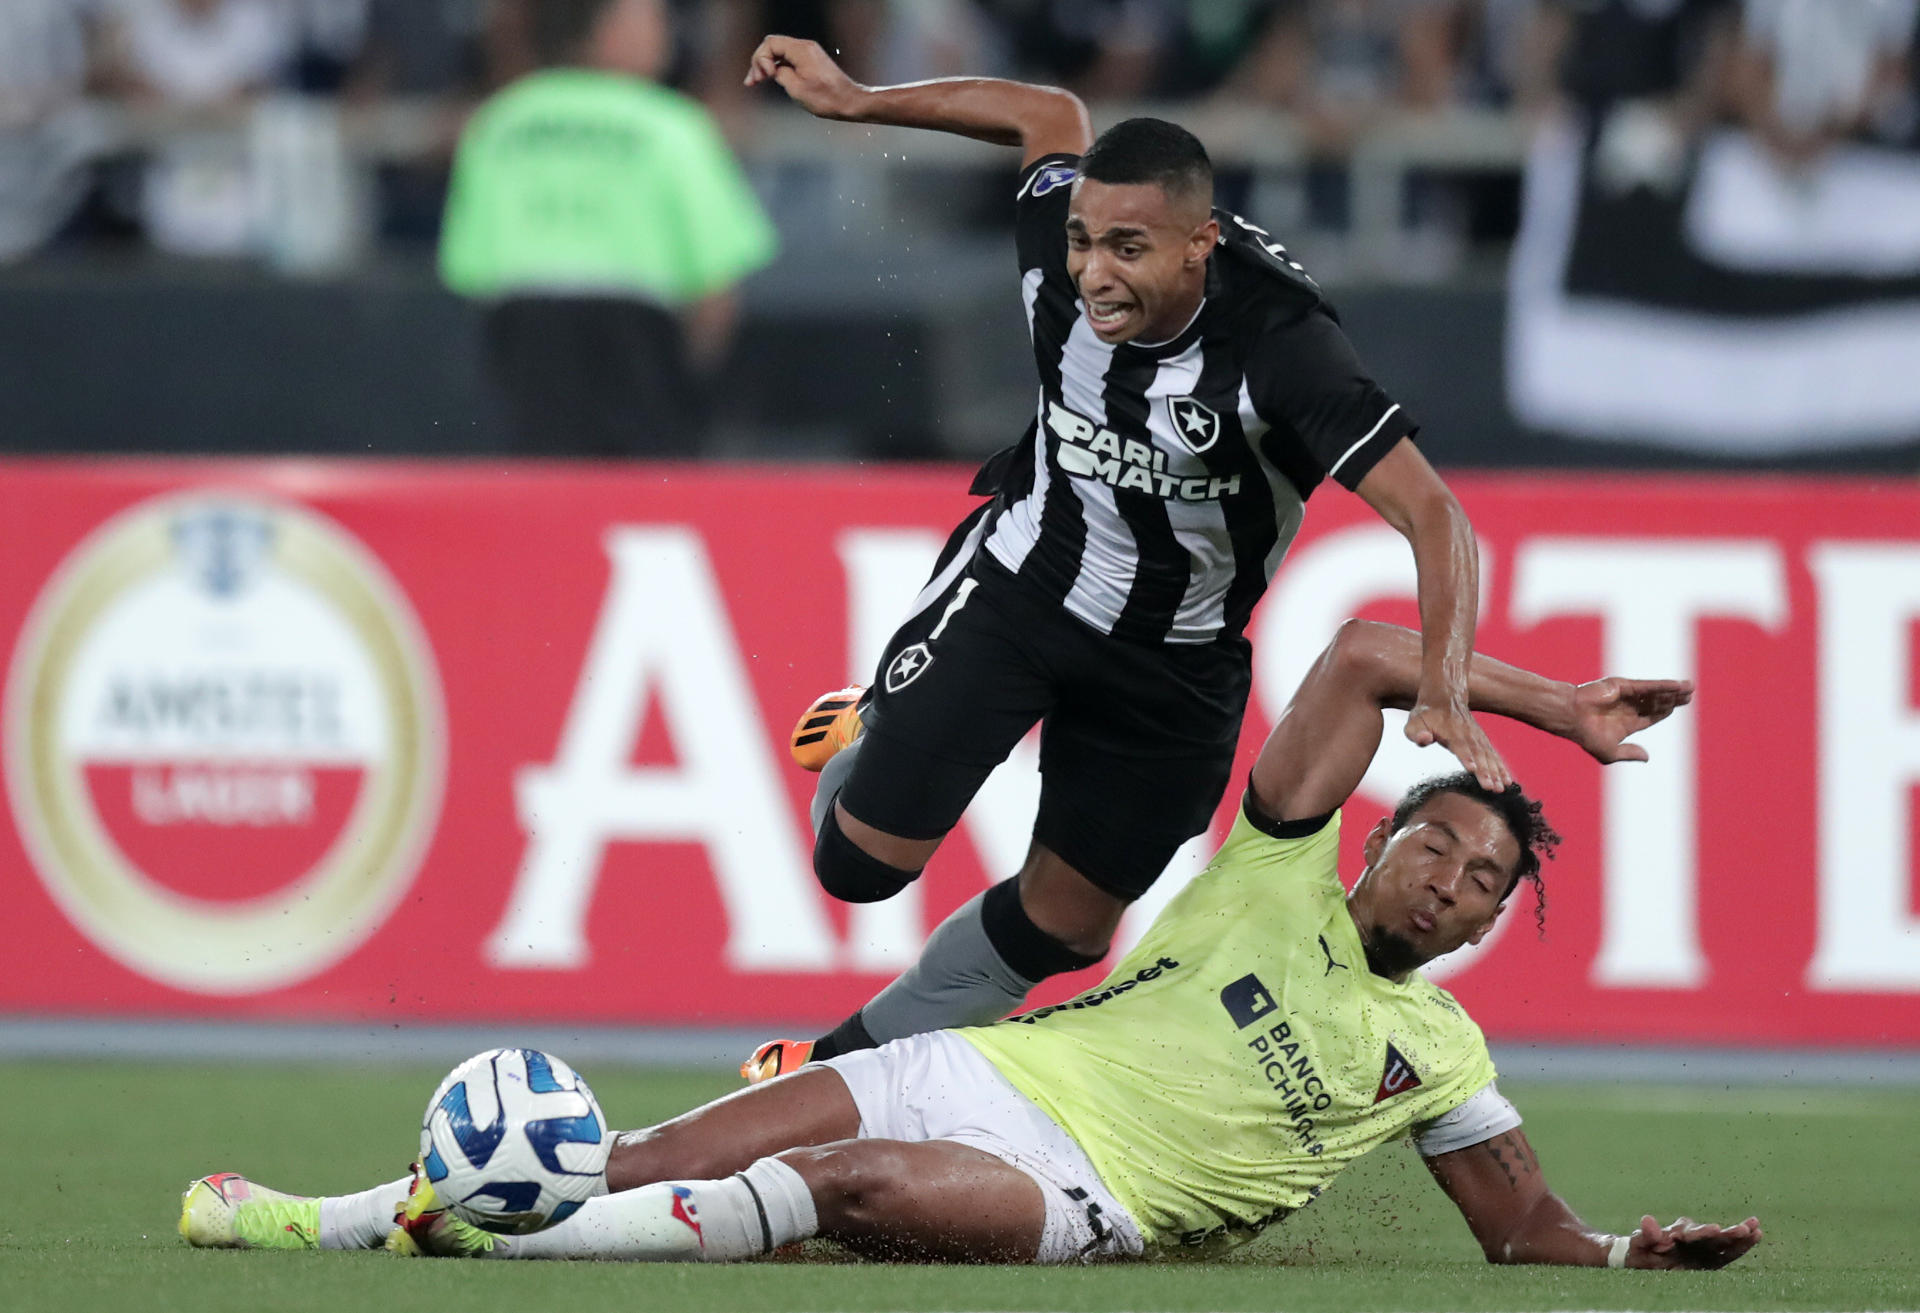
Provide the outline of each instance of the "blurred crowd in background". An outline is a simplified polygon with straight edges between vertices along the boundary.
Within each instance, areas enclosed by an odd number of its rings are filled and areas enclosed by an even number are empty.
[[[1060,83],[1096,102],[1196,102],[1285,112],[1312,159],[1336,161],[1385,118],[1476,109],[1537,114],[1560,102],[1605,111],[1617,103],[1654,104],[1689,135],[1723,119],[1749,124],[1785,162],[1802,163],[1849,136],[1919,145],[1913,0],[675,0],[672,51],[660,79],[707,104],[736,145],[751,157],[758,101],[740,85],[748,52],[770,30],[822,40],[857,79],[879,83],[975,72]],[[388,240],[430,239],[437,227],[448,159],[463,116],[486,95],[542,64],[542,16],[571,0],[9,0],[0,7],[0,258],[17,259],[52,242],[138,240],[183,253],[238,253],[252,241],[243,173],[195,163],[193,124],[266,97],[297,95],[360,110],[398,99],[441,111],[410,159],[382,167],[375,207],[377,231]],[[1607,162],[1615,171],[1671,168],[1673,138],[1639,117],[1617,132]],[[1340,183],[1316,178],[1300,195],[1305,213],[1265,216],[1272,224],[1340,225]],[[101,121],[102,106],[175,128],[166,148],[133,151]],[[1414,218],[1502,234],[1499,214],[1459,214],[1460,198],[1430,189],[1407,204],[1441,212]]]
[[[1137,111],[1188,123],[1215,153],[1221,202],[1277,231],[1339,295],[1363,350],[1429,418],[1443,458],[1491,465],[1577,460],[1580,442],[1758,462],[1851,452],[1920,453],[1920,0],[624,0],[634,23],[599,32],[606,0],[0,0],[0,266],[43,277],[0,296],[0,385],[36,389],[0,446],[335,449],[347,413],[359,439],[386,360],[414,361],[402,388],[381,391],[385,449],[962,455],[999,445],[1022,418],[1027,369],[1004,280],[1008,161],[938,134],[914,134],[911,160],[884,139],[825,129],[741,75],[768,31],[818,39],[864,82],[982,73],[1062,84],[1090,101],[1096,128]],[[556,442],[552,417],[583,385],[552,362],[584,359],[546,319],[506,326],[512,272],[456,235],[480,107],[566,63],[672,89],[650,102],[694,131],[700,172],[741,223],[737,249],[614,280],[660,322],[608,331],[582,309],[569,331],[613,344],[589,365],[650,354],[656,375],[696,380],[681,412],[716,417],[644,427],[683,434],[678,447],[613,438]],[[207,371],[198,408],[168,394],[191,438],[158,432],[156,395],[206,335],[226,331],[232,360],[263,336],[301,340],[306,359],[336,361],[324,393],[280,363]],[[491,372],[546,382],[519,410],[543,416],[536,441],[508,442],[499,423],[458,409],[481,357]],[[191,341],[126,327],[147,302],[89,303],[45,282],[101,270],[168,282],[156,321]],[[180,269],[290,273],[273,308],[182,284]],[[414,288],[431,278],[437,243],[444,285],[485,307],[485,343]],[[358,330],[322,341],[304,297],[350,283]],[[83,342],[128,332],[120,367],[104,389]],[[520,241],[524,284],[542,284],[541,253]],[[684,172],[649,155],[646,176],[676,187]],[[214,382],[257,407],[243,423]],[[73,318],[68,338],[45,331],[50,314]],[[635,428],[624,411],[602,433]]]

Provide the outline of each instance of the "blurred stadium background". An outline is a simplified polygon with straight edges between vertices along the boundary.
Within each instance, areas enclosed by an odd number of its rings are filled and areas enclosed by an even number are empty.
[[[488,306],[444,287],[435,261],[456,139],[478,103],[538,65],[544,0],[3,0],[0,13],[0,601],[8,654],[3,884],[15,947],[0,965],[0,1057],[451,1059],[500,1041],[539,1043],[577,1060],[713,1063],[782,1026],[833,1023],[908,960],[932,919],[1019,860],[1033,803],[1030,754],[999,775],[920,891],[875,909],[828,906],[806,871],[806,786],[782,752],[787,719],[815,692],[862,675],[964,499],[966,467],[1025,427],[1033,379],[1011,264],[1009,154],[956,139],[821,124],[738,81],[763,31],[819,37],[866,81],[987,72],[1073,86],[1103,125],[1144,110],[1189,124],[1215,153],[1223,202],[1281,235],[1329,290],[1365,360],[1423,422],[1423,447],[1459,488],[1487,548],[1484,646],[1557,672],[1695,675],[1697,712],[1650,736],[1654,765],[1608,776],[1508,731],[1500,740],[1568,835],[1544,940],[1524,915],[1445,973],[1515,1074],[1587,1079],[1920,1083],[1920,74],[1913,0],[681,0],[662,80],[712,112],[778,234],[778,255],[743,280],[698,366],[692,445],[588,461],[569,432],[529,449],[488,366]],[[1323,492],[1259,622],[1251,746],[1330,627],[1348,613],[1414,620],[1405,547],[1336,491]],[[1444,763],[1390,743],[1364,801]]]
[[[779,460],[968,458],[996,448],[1024,424],[1028,375],[1017,300],[1007,292],[1005,155],[955,138],[825,127],[737,84],[748,51],[770,28],[823,38],[869,82],[976,71],[1064,83],[1090,99],[1101,124],[1143,108],[1188,122],[1218,158],[1222,201],[1282,235],[1332,291],[1368,360],[1425,420],[1427,450],[1452,467],[1744,466],[1905,471],[1920,453],[1920,384],[1908,368],[1920,330],[1920,139],[1907,0],[826,0],[679,2],[664,79],[712,109],[781,234],[780,257],[743,284],[740,328],[705,389],[711,420],[702,455]],[[538,0],[13,0],[0,14],[0,374],[5,450],[480,455],[509,449],[502,411],[483,386],[478,313],[440,288],[432,263],[454,140],[468,111],[541,60]]]

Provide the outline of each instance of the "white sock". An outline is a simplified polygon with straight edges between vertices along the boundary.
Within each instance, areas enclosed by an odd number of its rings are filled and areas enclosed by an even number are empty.
[[[785,1245],[814,1237],[819,1229],[817,1210],[809,1188],[792,1166],[769,1156],[752,1164],[737,1177],[753,1189],[759,1206],[758,1220],[762,1225],[761,1246],[753,1252],[768,1253]]]
[[[380,1248],[394,1225],[394,1214],[408,1196],[412,1177],[408,1176],[371,1189],[347,1196],[322,1198],[319,1211],[319,1247],[323,1249],[355,1250]]]
[[[677,1261],[731,1261],[758,1256],[818,1232],[817,1213],[809,1190],[794,1168],[768,1157],[725,1180],[658,1183],[592,1199],[566,1221],[532,1235],[515,1238],[504,1248],[508,1257]]]

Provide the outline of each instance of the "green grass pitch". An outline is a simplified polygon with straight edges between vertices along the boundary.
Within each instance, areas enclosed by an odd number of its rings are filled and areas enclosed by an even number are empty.
[[[1224,1264],[1134,1264],[1101,1269],[925,1268],[826,1261],[735,1266],[409,1262],[378,1254],[202,1252],[187,1250],[174,1232],[179,1189],[194,1175],[231,1168],[281,1188],[341,1192],[400,1174],[422,1104],[442,1072],[436,1069],[161,1065],[1,1062],[0,1306],[12,1309],[249,1311],[253,1313],[609,1309],[623,1310],[1031,1309],[1534,1310],[1848,1310],[1920,1308],[1920,1217],[1912,1196],[1920,1170],[1920,1090],[1517,1086],[1511,1089],[1550,1180],[1591,1223],[1624,1230],[1644,1211],[1730,1221],[1758,1213],[1767,1241],[1733,1270],[1704,1274],[1498,1269],[1483,1264],[1463,1225],[1404,1145],[1359,1164],[1320,1201]],[[733,1087],[724,1076],[608,1069],[591,1076],[615,1125],[644,1125]]]

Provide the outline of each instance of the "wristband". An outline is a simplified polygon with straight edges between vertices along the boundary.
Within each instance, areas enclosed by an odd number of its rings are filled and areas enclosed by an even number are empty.
[[[1632,1235],[1618,1235],[1613,1238],[1607,1256],[1606,1266],[1611,1269],[1620,1269],[1626,1267],[1626,1259],[1631,1243]]]

